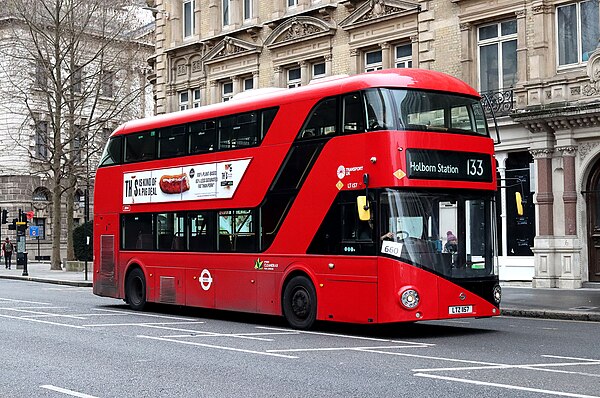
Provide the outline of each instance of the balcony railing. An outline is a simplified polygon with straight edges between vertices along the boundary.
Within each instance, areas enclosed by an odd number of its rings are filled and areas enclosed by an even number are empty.
[[[507,116],[512,113],[514,108],[513,95],[513,88],[504,90],[481,92],[482,100],[482,104],[487,117],[491,119],[493,113],[496,117]]]

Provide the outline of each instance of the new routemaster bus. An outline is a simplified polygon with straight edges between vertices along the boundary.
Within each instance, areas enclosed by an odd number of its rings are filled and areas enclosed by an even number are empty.
[[[222,103],[125,123],[110,136],[97,171],[94,192],[94,294],[124,299],[133,309],[141,309],[149,302],[154,302],[284,316],[293,328],[310,328],[316,320],[361,323],[383,323],[499,315],[500,292],[495,255],[495,198],[496,180],[493,146],[478,93],[462,81],[443,74],[419,69],[392,69],[346,77],[335,77],[298,88],[273,90]]]

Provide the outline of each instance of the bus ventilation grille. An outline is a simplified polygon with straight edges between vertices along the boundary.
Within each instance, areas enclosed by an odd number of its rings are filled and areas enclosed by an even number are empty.
[[[114,240],[114,235],[102,235],[101,238],[100,263],[100,272],[105,276],[114,277],[115,265]]]
[[[174,277],[168,277],[160,276],[160,302],[170,304],[176,304],[176,285]]]

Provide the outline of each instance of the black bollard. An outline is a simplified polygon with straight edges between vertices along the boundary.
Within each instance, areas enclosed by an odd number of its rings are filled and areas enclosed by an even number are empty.
[[[23,271],[22,276],[28,276],[27,263],[27,252],[24,252],[23,254],[24,258]]]

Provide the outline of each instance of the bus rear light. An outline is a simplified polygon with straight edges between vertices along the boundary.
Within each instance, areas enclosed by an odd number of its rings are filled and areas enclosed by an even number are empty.
[[[418,292],[412,288],[406,288],[406,289],[399,291],[400,302],[405,308],[410,310],[414,309],[419,305],[420,299]]]

